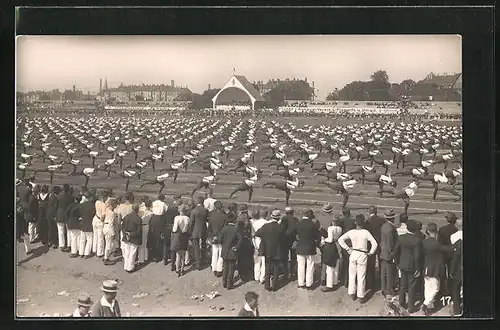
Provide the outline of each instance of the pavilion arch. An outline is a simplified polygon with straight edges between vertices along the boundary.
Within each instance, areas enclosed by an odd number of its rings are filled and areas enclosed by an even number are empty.
[[[213,108],[215,111],[217,101],[220,95],[226,90],[230,88],[236,88],[246,93],[249,97],[252,104],[252,110],[255,110],[256,104],[261,104],[265,101],[259,92],[255,88],[247,79],[246,77],[237,75],[233,75],[219,91],[212,99],[213,104]]]

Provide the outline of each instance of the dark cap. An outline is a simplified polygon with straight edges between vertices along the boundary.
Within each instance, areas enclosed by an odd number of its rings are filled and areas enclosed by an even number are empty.
[[[306,217],[312,219],[315,217],[314,214],[314,212],[310,209],[306,209],[304,212],[304,217]]]
[[[408,231],[413,233],[418,231],[420,226],[419,225],[417,221],[412,219],[409,219],[406,224],[407,225],[407,229]]]
[[[448,211],[445,215],[446,220],[449,222],[456,222],[457,218],[456,214],[453,212]]]
[[[355,216],[355,223],[356,225],[360,225],[360,226],[364,224],[365,222],[365,218],[363,214],[359,214]]]
[[[397,216],[396,215],[393,209],[391,209],[387,211],[384,216],[385,216],[385,219],[393,219]]]

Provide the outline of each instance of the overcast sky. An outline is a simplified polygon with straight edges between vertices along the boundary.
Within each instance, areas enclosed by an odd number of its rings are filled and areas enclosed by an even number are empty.
[[[22,36],[17,38],[17,90],[24,91],[58,88],[62,91],[75,85],[84,91],[97,92],[99,88],[99,79],[107,77],[109,87],[125,84],[169,84],[172,79],[176,85],[188,86],[193,92],[202,93],[210,84],[212,88],[221,88],[233,73],[233,66],[237,74],[246,76],[249,81],[307,77],[309,82],[314,81],[318,97],[323,98],[332,90],[355,80],[369,80],[370,74],[379,69],[386,70],[391,82],[400,82],[405,79],[421,80],[429,73],[448,73],[461,72],[461,38],[455,35],[423,36],[381,36],[321,36]]]

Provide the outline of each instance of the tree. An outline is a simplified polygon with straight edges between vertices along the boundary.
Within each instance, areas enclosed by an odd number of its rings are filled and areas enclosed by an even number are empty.
[[[379,82],[388,83],[389,81],[389,77],[386,71],[382,70],[378,70],[371,75],[371,80],[375,82]]]
[[[326,101],[335,101],[339,100],[339,91],[336,87],[336,89],[328,94],[326,98]]]
[[[407,92],[411,90],[416,86],[416,82],[414,80],[410,79],[406,79],[401,82],[401,85],[404,89]]]

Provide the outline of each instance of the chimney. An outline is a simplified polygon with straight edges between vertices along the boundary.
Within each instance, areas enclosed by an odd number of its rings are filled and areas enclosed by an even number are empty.
[[[99,93],[103,92],[102,91],[102,78],[100,78]]]
[[[175,80],[171,80],[171,87],[174,87],[175,86],[174,81]]]
[[[305,77],[305,81],[307,84],[307,77]]]
[[[209,83],[208,85],[208,90],[212,89],[211,88],[211,85]]]
[[[76,88],[74,84],[73,87],[73,92],[75,92]]]

